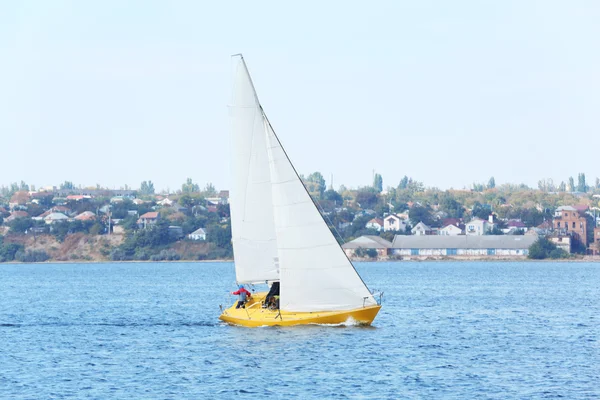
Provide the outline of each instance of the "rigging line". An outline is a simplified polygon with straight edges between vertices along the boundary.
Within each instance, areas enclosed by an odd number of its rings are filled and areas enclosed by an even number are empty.
[[[259,106],[265,122],[268,124],[275,139],[281,148],[281,149],[297,177],[300,181],[302,183],[300,177],[295,167],[291,161],[287,153],[281,143],[275,131],[262,107],[259,102]],[[367,290],[367,291],[371,292],[363,279],[358,272],[348,256],[338,243],[338,247],[353,269],[355,273],[361,281]],[[318,207],[305,186],[302,184],[304,190],[315,206],[318,212]],[[334,235],[329,228],[327,229],[337,244],[337,240]],[[323,218],[322,214],[320,218]]]

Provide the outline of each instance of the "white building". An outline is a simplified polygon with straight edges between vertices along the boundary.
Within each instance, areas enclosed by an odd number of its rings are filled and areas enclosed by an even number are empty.
[[[55,212],[50,214],[44,218],[45,223],[47,224],[51,224],[63,221],[68,221],[69,217],[59,212]]]
[[[493,222],[493,217],[494,216],[490,215],[489,221],[484,220],[476,217],[466,224],[465,229],[465,235],[475,235],[480,236],[485,234],[493,229],[495,225]]]
[[[384,223],[384,231],[406,231],[407,224],[405,220],[394,214],[392,214],[387,216],[383,219]]]
[[[379,218],[374,218],[370,220],[369,220],[365,226],[368,229],[373,229],[379,231],[381,231],[384,227],[384,221]]]
[[[388,249],[391,247],[391,243],[388,241],[378,236],[367,235],[365,236],[361,236],[351,241],[346,243],[341,246],[344,251],[348,257],[355,257],[357,249],[375,249],[379,257],[387,256]]]
[[[411,231],[412,235],[422,236],[425,235],[430,235],[432,231],[432,229],[428,226],[422,222],[419,222]]]
[[[189,234],[188,237],[189,239],[194,240],[206,240],[206,232],[204,228],[200,228],[195,231]]]
[[[396,235],[390,250],[390,255],[406,257],[415,256],[463,256],[467,257],[474,256],[527,256],[529,247],[537,240],[537,236],[527,236],[523,235],[515,236],[498,235],[476,236],[461,235],[459,236],[442,236],[438,235],[414,236]]]
[[[450,224],[439,230],[438,231],[438,235],[445,236],[454,236],[461,235],[464,233],[462,229],[456,225]]]

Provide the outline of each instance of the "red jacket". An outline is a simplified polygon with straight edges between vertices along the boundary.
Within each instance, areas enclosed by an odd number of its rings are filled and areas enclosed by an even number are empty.
[[[245,292],[248,297],[251,297],[251,293],[247,290],[244,288],[242,288],[237,291],[231,293],[234,295],[238,295]]]

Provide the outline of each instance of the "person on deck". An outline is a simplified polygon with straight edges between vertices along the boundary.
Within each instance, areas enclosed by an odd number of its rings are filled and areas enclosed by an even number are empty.
[[[239,289],[236,291],[231,293],[234,295],[238,295],[239,297],[238,304],[236,305],[236,309],[240,308],[245,308],[244,306],[248,299],[248,297],[251,297],[251,293],[242,286],[244,285],[239,285]]]

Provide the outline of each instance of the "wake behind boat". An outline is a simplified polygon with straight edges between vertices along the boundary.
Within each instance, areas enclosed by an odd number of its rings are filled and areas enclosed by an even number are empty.
[[[271,286],[270,292],[258,293],[249,297],[239,309],[238,302],[222,312],[220,320],[243,326],[283,326],[309,324],[339,324],[350,320],[362,324],[371,324],[381,307],[375,299],[335,239],[291,163],[261,106],[243,57],[237,54],[234,75],[233,103],[231,107],[231,143],[233,184],[230,192],[232,236],[237,284],[267,284]]]

